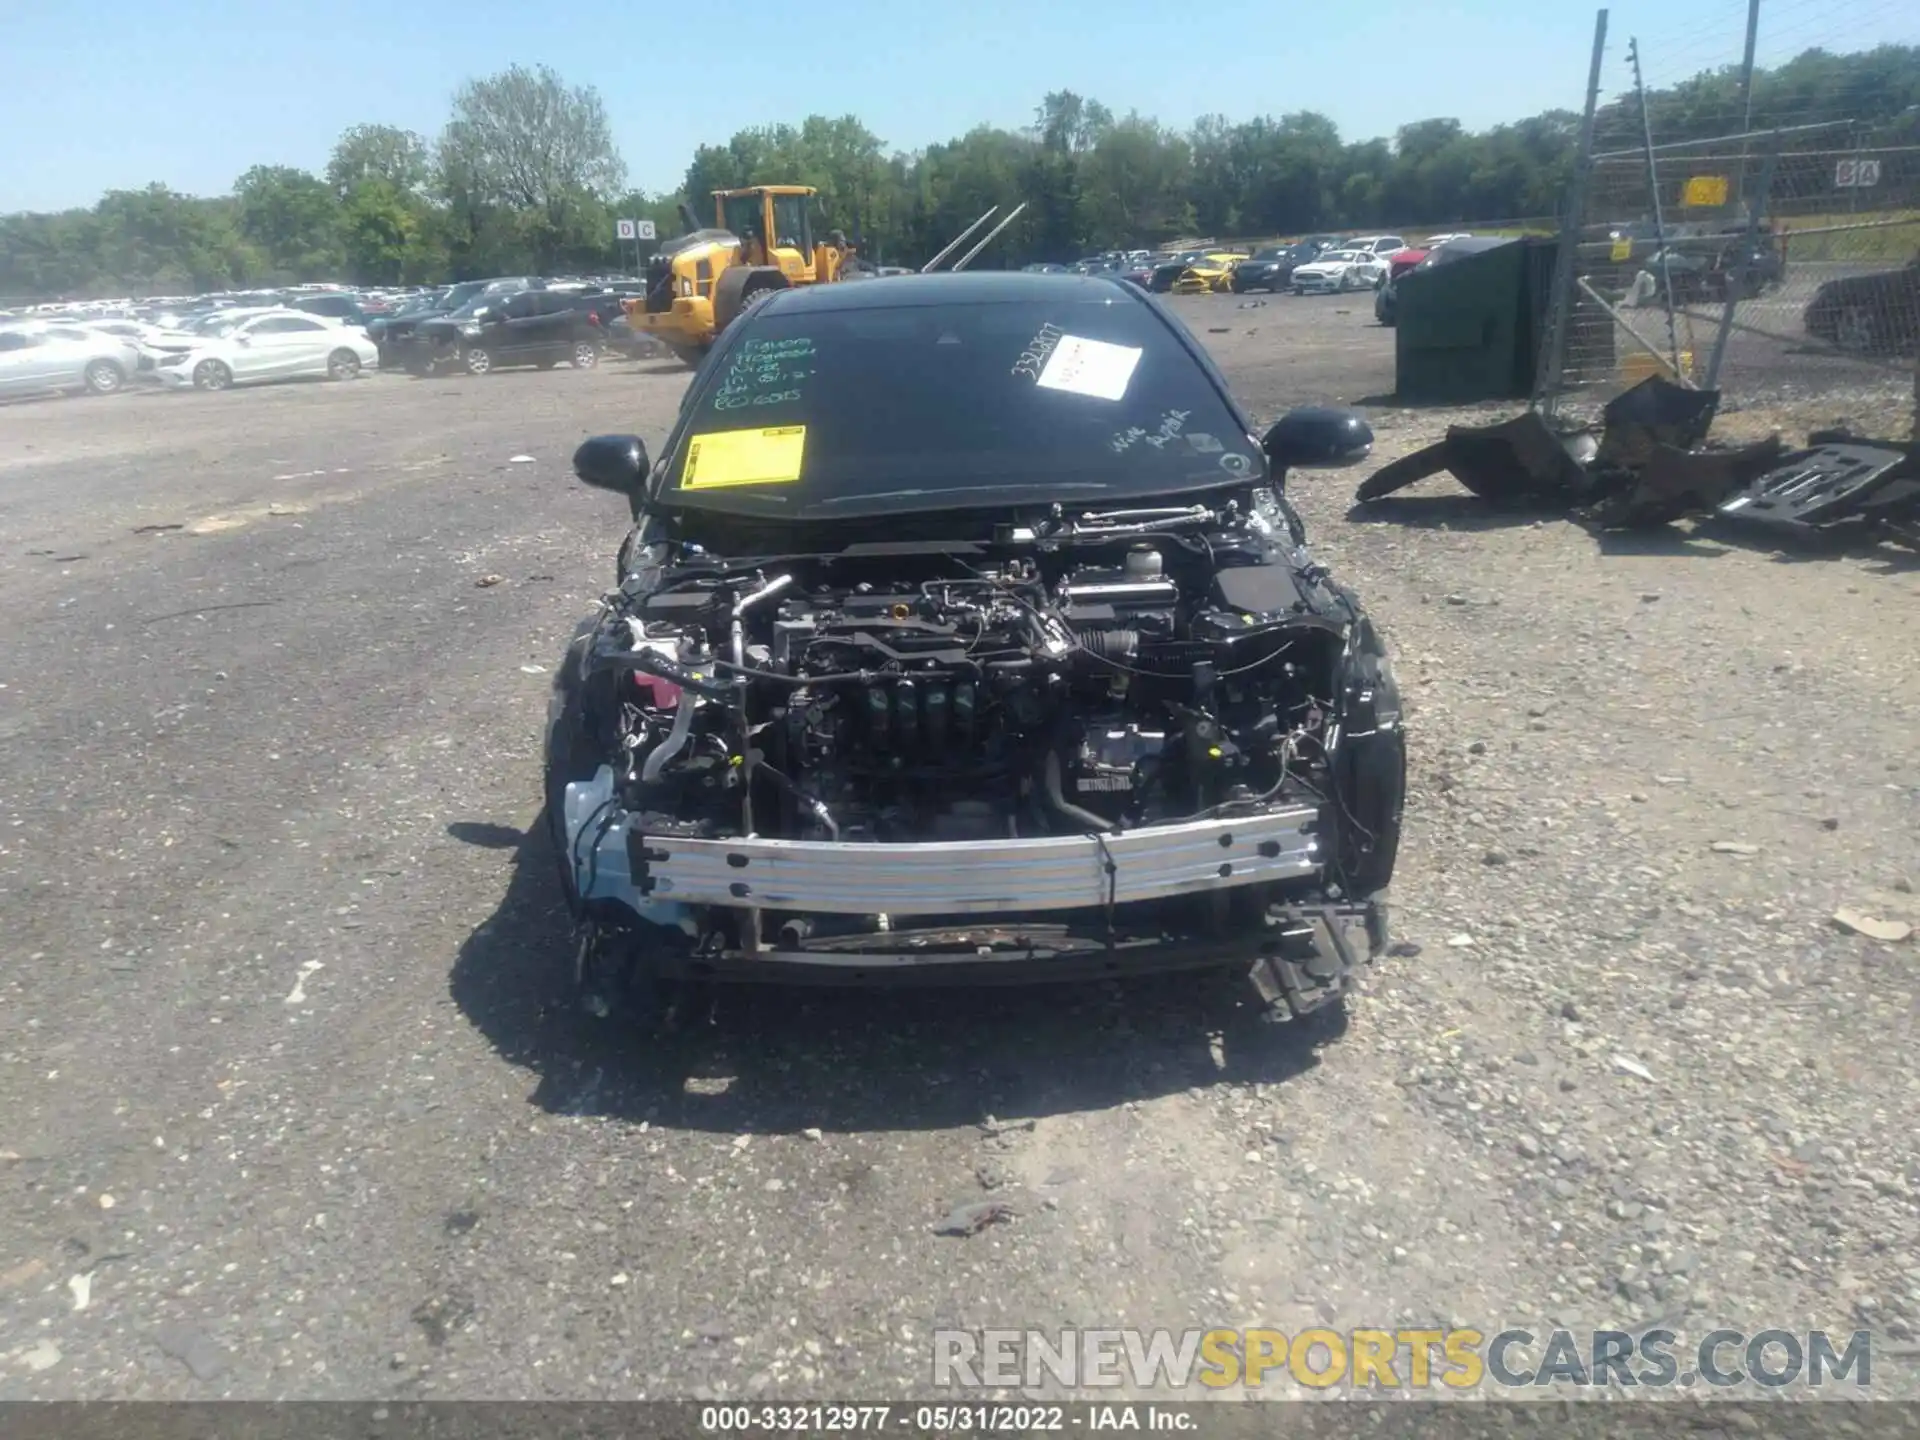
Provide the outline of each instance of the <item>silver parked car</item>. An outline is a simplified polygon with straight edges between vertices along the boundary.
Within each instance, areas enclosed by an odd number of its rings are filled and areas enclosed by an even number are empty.
[[[73,326],[35,324],[0,329],[0,396],[13,397],[28,394],[85,390],[98,395],[120,391],[139,370],[139,352],[120,338]]]

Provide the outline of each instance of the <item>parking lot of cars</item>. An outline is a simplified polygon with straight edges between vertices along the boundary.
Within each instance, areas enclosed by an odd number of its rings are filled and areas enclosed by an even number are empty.
[[[516,276],[400,292],[305,286],[281,290],[24,307],[0,314],[0,400],[117,392],[142,386],[210,391],[296,379],[352,380],[381,367],[423,376],[458,370],[476,374],[521,366],[590,368],[608,353],[644,358],[656,352],[650,342],[632,336],[620,304],[640,288],[634,280]]]

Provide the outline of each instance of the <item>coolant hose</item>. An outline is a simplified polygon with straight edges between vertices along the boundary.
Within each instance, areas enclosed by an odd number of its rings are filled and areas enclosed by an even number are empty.
[[[831,841],[837,843],[840,838],[839,826],[823,802],[803,789],[787,775],[766,762],[758,750],[749,752],[749,775],[756,773],[764,774],[772,780],[827,830]]]
[[[683,696],[677,706],[669,735],[648,756],[643,767],[641,777],[643,783],[655,783],[666,765],[686,747],[693,722],[695,706],[689,697]]]
[[[1104,833],[1117,828],[1114,822],[1073,804],[1065,798],[1059,753],[1057,749],[1049,749],[1043,768],[1043,793],[1048,803],[1058,814],[1089,830]]]

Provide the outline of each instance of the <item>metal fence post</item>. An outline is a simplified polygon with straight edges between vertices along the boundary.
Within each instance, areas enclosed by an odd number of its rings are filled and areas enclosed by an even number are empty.
[[[1728,289],[1720,326],[1702,386],[1706,390],[1716,389],[1739,303],[1759,235],[1762,215],[1767,209],[1780,150],[1780,139],[1776,133],[1763,163],[1757,191],[1748,203],[1748,218],[1736,263],[1727,281]]]
[[[1758,28],[1761,0],[1749,0],[1745,36],[1744,52],[1740,73],[1740,91],[1743,113],[1740,129],[1743,136],[1752,131],[1752,93],[1757,47]],[[1736,176],[1736,202],[1743,202],[1746,168],[1746,148],[1743,140],[1739,169]]]
[[[1547,324],[1547,349],[1537,372],[1532,405],[1551,419],[1556,409],[1564,367],[1567,342],[1576,303],[1577,253],[1584,216],[1585,199],[1593,163],[1594,132],[1609,13],[1605,8],[1597,10],[1588,82],[1578,152],[1570,184],[1554,278],[1552,299]]]
[[[1633,72],[1643,135],[1643,146],[1654,232],[1654,257],[1659,261],[1661,289],[1664,297],[1667,319],[1667,334],[1673,375],[1678,379],[1683,378],[1676,324],[1672,279],[1673,257],[1668,250],[1648,102],[1636,37],[1630,43],[1628,56]]]

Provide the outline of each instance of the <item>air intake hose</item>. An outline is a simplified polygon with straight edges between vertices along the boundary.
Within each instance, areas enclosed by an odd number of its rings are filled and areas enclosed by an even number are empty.
[[[1122,666],[1129,664],[1137,653],[1140,645],[1140,632],[1129,629],[1087,630],[1074,632],[1073,638],[1079,649],[1092,659]]]

